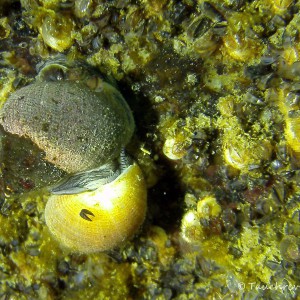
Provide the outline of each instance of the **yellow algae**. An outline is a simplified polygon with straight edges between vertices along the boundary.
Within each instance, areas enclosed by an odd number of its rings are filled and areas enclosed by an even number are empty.
[[[0,82],[0,89],[1,87],[0,96],[0,109],[6,100],[10,92],[12,91],[13,87],[13,83],[15,78],[15,74],[12,72],[10,73],[9,73],[7,78],[2,81],[1,79]]]
[[[152,240],[156,246],[158,251],[159,259],[163,266],[167,266],[171,263],[174,258],[175,252],[175,250],[173,246],[171,246],[170,241],[167,234],[166,233],[163,229],[157,226],[153,226],[150,228],[150,232],[149,234],[150,240]]]
[[[5,3],[0,31],[1,46],[14,57],[23,58],[21,68],[0,49],[3,59],[0,77],[0,104],[4,102],[12,90],[29,82],[33,77],[22,72],[29,65],[33,74],[39,61],[63,51],[72,59],[82,59],[107,75],[112,75],[128,95],[128,102],[135,115],[136,125],[136,136],[127,150],[142,166],[149,189],[149,210],[145,226],[133,241],[110,253],[81,256],[62,250],[51,238],[44,226],[43,209],[46,199],[41,197],[5,198],[5,206],[0,206],[1,236],[1,268],[5,283],[0,288],[5,297],[25,298],[18,289],[21,282],[28,292],[28,298],[95,299],[155,299],[209,299],[276,298],[298,299],[300,291],[277,291],[272,284],[297,284],[298,265],[297,238],[299,231],[299,136],[299,43],[297,36],[299,29],[299,4],[294,1],[189,1],[142,1],[138,4],[133,1],[98,1],[80,0],[73,7],[69,1],[31,1],[21,0],[22,10],[18,7],[8,10]],[[18,189],[18,178],[10,174],[4,180],[11,193]],[[6,170],[14,167],[10,160],[1,163],[0,185]],[[32,201],[37,203],[37,209],[26,212]],[[17,47],[20,42],[26,42],[29,49]],[[4,144],[1,149],[7,151],[9,144]]]
[[[0,40],[2,39],[6,39],[9,35],[11,31],[11,30],[10,26],[8,22],[8,18],[4,17],[0,18]]]

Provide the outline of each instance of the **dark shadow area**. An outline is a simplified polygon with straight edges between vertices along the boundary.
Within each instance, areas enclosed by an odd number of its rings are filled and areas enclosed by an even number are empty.
[[[12,14],[13,12],[17,12],[20,13],[21,9],[21,5],[20,1],[5,1],[5,0],[1,2],[0,12],[0,16],[8,16]]]
[[[182,216],[184,212],[184,200],[183,202],[184,195],[184,191],[181,186],[179,178],[174,170],[173,166],[165,161],[161,160],[158,162],[162,167],[163,174],[155,186],[149,189],[148,194],[148,210],[149,220],[152,224],[157,225],[163,228],[167,231],[172,232],[176,231],[180,225],[180,221]]]
[[[135,134],[139,143],[143,142],[146,148],[147,149],[151,150],[151,157],[157,154],[158,158],[155,162],[157,169],[156,173],[158,178],[157,184],[148,190],[148,208],[147,221],[152,224],[160,226],[168,231],[174,231],[181,224],[177,224],[183,213],[183,203],[184,191],[181,186],[175,167],[174,163],[163,156],[161,151],[157,152],[155,148],[155,142],[149,139],[148,135],[157,131],[157,127],[159,117],[153,108],[151,102],[141,94],[137,95],[132,92],[126,83],[120,81],[119,85],[119,89],[128,103],[133,112],[136,128]],[[129,146],[129,152],[133,148]],[[129,153],[134,157],[135,153]],[[135,144],[135,149],[139,148]]]

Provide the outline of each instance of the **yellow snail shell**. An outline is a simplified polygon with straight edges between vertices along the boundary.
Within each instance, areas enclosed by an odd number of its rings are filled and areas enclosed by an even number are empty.
[[[147,197],[146,186],[142,172],[137,164],[133,163],[112,182],[102,185],[96,190],[82,193],[67,195],[51,195],[46,205],[45,214],[46,224],[52,233],[60,243],[74,251],[89,253],[108,250],[120,245],[126,240],[134,235],[144,221],[147,207]]]

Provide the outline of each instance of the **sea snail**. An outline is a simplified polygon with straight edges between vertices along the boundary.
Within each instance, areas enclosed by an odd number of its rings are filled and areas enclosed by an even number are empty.
[[[137,164],[131,161],[125,154],[123,149],[132,137],[134,126],[134,120],[129,107],[120,93],[111,85],[98,78],[81,64],[69,63],[62,58],[57,61],[50,61],[43,66],[34,82],[18,90],[9,97],[0,112],[0,123],[6,132],[27,138],[37,145],[45,154],[45,159],[69,174],[66,178],[49,188],[50,194],[45,210],[45,219],[50,231],[60,243],[74,251],[88,253],[112,249],[134,235],[144,221],[146,211],[147,191],[142,172]],[[92,80],[96,82],[90,89]]]

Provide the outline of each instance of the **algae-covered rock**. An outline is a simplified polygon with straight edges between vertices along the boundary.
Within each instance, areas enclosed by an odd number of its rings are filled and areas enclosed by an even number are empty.
[[[110,78],[116,80],[134,115],[136,126],[135,136],[126,149],[142,168],[149,187],[148,214],[143,228],[132,241],[108,253],[86,255],[65,252],[51,237],[45,227],[43,214],[47,196],[40,188],[46,182],[61,174],[29,159],[39,157],[35,151],[19,156],[25,143],[11,149],[13,143],[2,137],[0,168],[1,218],[0,235],[1,277],[0,296],[33,299],[261,299],[299,299],[299,263],[299,92],[300,88],[299,55],[299,2],[290,0],[284,1],[202,1],[198,0],[170,1],[149,0],[145,1],[118,0],[106,1],[85,0],[75,1],[22,1],[9,6],[7,1],[2,1],[0,17],[0,107],[12,92],[31,82],[36,75],[36,66],[51,56],[63,52],[71,61],[82,59]],[[29,188],[33,182],[36,188],[28,194]]]

